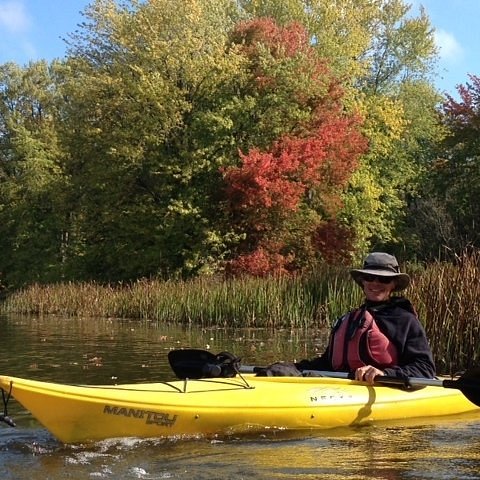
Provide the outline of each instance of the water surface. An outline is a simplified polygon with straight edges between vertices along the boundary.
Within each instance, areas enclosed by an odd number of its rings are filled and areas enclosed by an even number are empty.
[[[109,479],[294,479],[370,479],[403,480],[480,479],[480,415],[476,415],[393,424],[344,429],[326,432],[298,433],[279,432],[260,435],[213,439],[160,439],[156,440],[114,439],[90,445],[63,445],[55,439],[15,402],[11,400],[8,413],[17,421],[17,429],[0,424],[0,470],[2,480],[18,480],[36,478],[46,480],[104,478]],[[147,322],[94,319],[41,318],[9,316],[0,318],[3,346],[0,352],[0,373],[31,378],[70,383],[106,383],[168,380],[173,378],[166,357],[169,349],[183,347],[205,348],[215,352],[227,350],[241,356],[244,364],[263,365],[274,360],[300,358],[310,355],[326,341],[323,332],[271,331],[255,329],[208,329],[167,326]]]

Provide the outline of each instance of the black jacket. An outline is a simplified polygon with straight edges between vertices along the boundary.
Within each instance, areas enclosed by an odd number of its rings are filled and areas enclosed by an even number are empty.
[[[385,375],[400,377],[414,377],[433,378],[435,374],[435,366],[431,350],[424,330],[410,302],[403,297],[392,297],[388,302],[376,303],[367,301],[361,308],[366,308],[371,313],[380,329],[396,347],[399,355],[398,365],[383,369]],[[303,360],[295,365],[303,371],[309,369],[316,370],[333,370],[329,346],[321,356],[311,360]]]

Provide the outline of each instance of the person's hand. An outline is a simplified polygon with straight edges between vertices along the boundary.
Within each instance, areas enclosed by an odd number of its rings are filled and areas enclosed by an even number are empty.
[[[360,367],[355,370],[355,379],[361,381],[365,381],[373,385],[374,380],[377,375],[384,375],[383,371],[370,365]]]

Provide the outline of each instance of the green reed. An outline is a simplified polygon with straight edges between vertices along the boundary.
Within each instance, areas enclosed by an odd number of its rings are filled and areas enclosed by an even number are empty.
[[[284,276],[262,279],[249,277],[227,280],[216,278],[200,278],[188,281],[171,281],[143,280],[127,285],[105,286],[93,283],[65,283],[49,285],[32,285],[9,295],[1,307],[4,312],[26,313],[38,315],[55,315],[89,317],[135,318],[171,323],[196,324],[204,326],[299,327],[323,326],[328,325],[332,317],[351,307],[361,299],[345,271],[326,267],[309,276],[288,278]]]
[[[218,278],[200,278],[188,281],[171,281],[143,280],[127,285],[101,285],[93,283],[66,283],[50,285],[33,285],[8,295],[0,307],[1,311],[45,315],[146,319],[156,322],[190,324],[202,326],[276,328],[324,328],[329,326],[336,317],[360,304],[363,296],[360,288],[352,281],[347,269],[326,266],[316,270],[313,274],[295,277],[245,278],[226,280]],[[436,262],[423,267],[418,265],[406,266],[413,281],[404,294],[412,300],[426,329],[439,370],[443,372],[468,367],[480,361],[480,251],[463,255],[454,262]]]

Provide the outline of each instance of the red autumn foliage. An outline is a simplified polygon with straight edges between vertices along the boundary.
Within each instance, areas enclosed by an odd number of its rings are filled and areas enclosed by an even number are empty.
[[[302,138],[286,137],[275,144],[271,151],[263,153],[254,148],[248,155],[240,155],[241,165],[237,167],[231,167],[225,171],[226,192],[233,218],[238,220],[251,240],[262,241],[262,232],[268,235],[275,234],[276,227],[282,225],[292,213],[297,211],[311,189],[323,192],[323,210],[333,216],[341,206],[339,191],[356,167],[358,156],[364,151],[366,144],[363,138],[352,126],[351,122],[341,119],[320,129],[315,137]],[[279,251],[257,247],[251,252],[241,255],[229,265],[230,272],[247,273],[257,276],[261,276],[271,273],[286,273],[291,265],[293,259],[284,257]],[[328,263],[348,260],[350,254],[352,234],[331,221],[318,227],[312,240],[312,245]]]
[[[236,276],[247,275],[259,277],[263,277],[274,274],[279,275],[290,274],[290,265],[293,259],[293,255],[283,255],[262,246],[258,246],[254,251],[248,253],[242,254],[238,256],[227,264],[227,274]]]
[[[280,26],[271,18],[262,17],[239,23],[232,34],[231,39],[232,43],[240,46],[241,51],[250,61],[252,74],[256,87],[260,90],[274,90],[277,85],[277,80],[265,72],[258,60],[264,50],[268,51],[272,58],[281,61],[303,55],[307,61],[296,66],[298,76],[310,75],[323,82],[328,71],[327,63],[318,58],[310,44],[308,33],[304,26],[297,22],[284,26]],[[302,92],[296,92],[297,97],[300,103],[308,101],[308,97]]]
[[[470,75],[470,81],[465,85],[460,85],[457,89],[460,97],[460,101],[455,100],[452,96],[447,95],[447,101],[443,104],[444,120],[454,134],[446,140],[446,144],[456,145],[460,142],[471,141],[476,144],[480,129],[480,76]]]
[[[299,161],[288,154],[276,156],[271,152],[263,153],[254,148],[248,155],[239,154],[242,162],[241,167],[231,167],[226,170],[224,178],[227,186],[227,195],[230,201],[231,209],[246,212],[253,213],[261,209],[268,209],[279,208],[287,212],[297,208],[301,197],[305,191],[305,187],[300,178],[294,178],[299,169]]]
[[[330,264],[349,264],[351,260],[351,255],[354,250],[353,244],[354,232],[346,226],[340,225],[334,220],[329,220],[319,225],[312,236],[312,244],[322,255],[323,260]]]
[[[366,141],[355,128],[356,119],[333,118],[330,123],[321,125],[314,134],[306,138],[287,136],[277,141],[269,152],[261,152],[257,149],[253,149],[246,155],[240,153],[241,165],[237,167],[230,167],[224,171],[227,196],[232,212],[240,213],[258,220],[263,217],[262,212],[275,209],[282,217],[297,209],[308,191],[316,188],[325,189],[338,188],[343,186],[357,166],[358,157],[366,147]],[[341,204],[330,199],[330,205],[338,206]]]
[[[262,17],[239,23],[235,29],[231,38],[232,42],[242,46],[243,52],[246,56],[253,58],[257,57],[259,49],[267,47],[273,57],[291,57],[306,49],[309,44],[306,29],[300,24],[295,22],[283,27],[279,26],[272,18]]]

